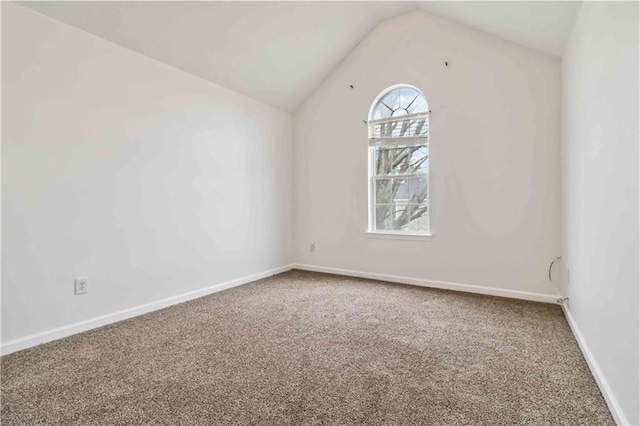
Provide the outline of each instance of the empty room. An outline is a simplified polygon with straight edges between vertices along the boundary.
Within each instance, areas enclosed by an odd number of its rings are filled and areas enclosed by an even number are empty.
[[[639,2],[598,1],[243,2],[191,1],[2,1],[1,8],[2,225],[0,419],[2,425],[321,425],[640,425],[640,419]]]

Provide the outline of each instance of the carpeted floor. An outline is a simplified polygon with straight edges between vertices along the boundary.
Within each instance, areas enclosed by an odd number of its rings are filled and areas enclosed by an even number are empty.
[[[201,425],[220,424],[297,424],[548,425],[612,425],[612,419],[558,305],[552,305],[422,288],[308,272],[292,271],[260,281],[3,357],[1,382],[2,424],[65,424],[92,425],[133,424]]]

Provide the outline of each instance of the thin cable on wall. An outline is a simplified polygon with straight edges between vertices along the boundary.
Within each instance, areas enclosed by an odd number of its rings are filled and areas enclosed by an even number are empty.
[[[562,258],[563,257],[559,256],[556,258],[550,263],[548,271],[548,278],[551,285],[556,292],[558,296],[557,303],[561,305],[565,305],[564,304],[568,299],[568,297],[563,297],[558,289],[553,285],[552,276],[552,269],[554,264]]]
[[[548,273],[549,282],[552,283],[552,275],[551,277],[552,268],[555,262],[561,259],[561,256],[559,256],[556,258],[550,263]]]

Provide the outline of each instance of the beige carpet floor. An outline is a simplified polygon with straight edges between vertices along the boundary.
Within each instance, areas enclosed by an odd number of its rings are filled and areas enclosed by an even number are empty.
[[[93,425],[130,424],[202,425],[221,424],[285,424],[558,425],[612,425],[612,419],[567,324],[558,306],[314,273],[293,271],[3,357],[1,361],[1,385],[2,425],[64,424]]]

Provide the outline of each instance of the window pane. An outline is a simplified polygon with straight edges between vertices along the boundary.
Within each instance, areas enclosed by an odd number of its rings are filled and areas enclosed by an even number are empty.
[[[414,114],[428,111],[428,107],[425,100],[423,96],[418,96],[412,104],[407,108],[409,114]]]
[[[374,224],[376,230],[392,230],[393,220],[392,222],[392,217],[394,206],[390,205],[379,204],[375,206],[375,220]]]
[[[385,204],[390,205],[399,202],[407,202],[409,194],[409,183],[407,179],[403,178],[385,178],[381,179],[374,179],[373,182],[375,198],[375,204]]]
[[[379,204],[375,206],[375,230],[382,231],[410,232],[417,233],[424,233],[428,231],[428,209],[426,204],[411,204],[404,201],[400,201],[394,204]]]
[[[428,173],[428,158],[429,150],[427,145],[423,145],[419,146],[416,146],[417,149],[414,150],[411,155],[411,169],[413,174],[423,174]]]
[[[411,218],[405,230],[405,231],[409,232],[418,233],[426,233],[429,229],[429,221],[428,208],[426,204],[420,205],[412,205],[409,207],[411,216]]]
[[[425,203],[428,196],[428,179],[427,175],[417,175],[408,179],[407,180],[407,189],[408,187],[407,196],[408,202],[412,204],[420,204]]]
[[[384,205],[376,205],[376,230],[387,231],[402,231],[403,227],[407,225],[406,204],[401,202],[393,205],[386,204]]]
[[[424,98],[419,92],[414,89],[407,87],[404,87],[392,90],[383,96],[374,108],[371,119],[380,119],[384,118],[397,117],[408,114],[413,114],[428,111],[428,107]]]
[[[380,176],[402,174],[428,173],[428,148],[425,144],[407,147],[397,148],[390,148],[382,147],[374,148],[374,157],[375,171],[376,175]]]
[[[375,230],[383,231],[426,232],[428,228],[427,205],[427,175],[408,178],[383,178],[373,179],[374,192],[375,196],[374,219]]]
[[[375,204],[396,204],[400,203],[407,204],[424,204],[428,198],[428,175],[417,175],[409,178],[379,178],[373,179],[373,183],[375,196]]]

